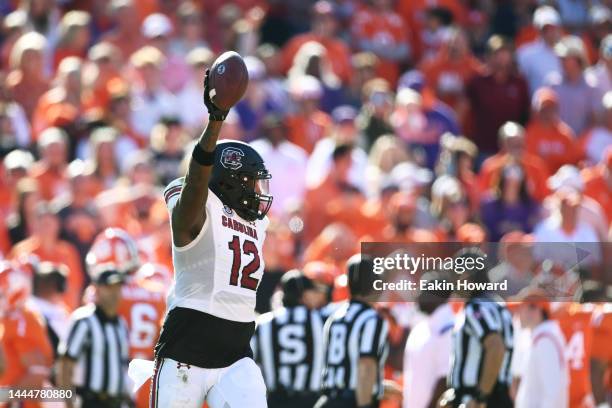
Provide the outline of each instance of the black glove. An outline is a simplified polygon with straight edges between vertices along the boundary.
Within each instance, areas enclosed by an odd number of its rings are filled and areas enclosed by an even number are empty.
[[[205,73],[204,82],[204,95],[203,97],[204,103],[209,113],[209,120],[217,121],[221,121],[225,120],[230,110],[223,110],[217,107],[212,101],[210,95],[209,81],[209,77],[210,69],[207,69]]]

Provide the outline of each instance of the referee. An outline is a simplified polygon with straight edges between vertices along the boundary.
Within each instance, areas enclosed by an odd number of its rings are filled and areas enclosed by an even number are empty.
[[[318,311],[312,309],[311,299],[317,296],[315,284],[300,271],[292,270],[282,275],[281,282],[283,307],[271,312],[261,315],[257,322],[257,329],[251,342],[254,353],[254,358],[262,370],[268,391],[268,408],[312,408],[316,401],[320,392],[321,374],[323,358],[323,321]]]
[[[322,396],[315,406],[319,408],[377,408],[383,395],[383,370],[388,351],[388,324],[371,305],[367,299],[373,288],[374,275],[372,259],[355,255],[348,260],[347,271],[348,283],[350,294],[350,301],[340,306],[328,319],[324,328],[325,350],[325,360],[323,372]]]
[[[465,306],[454,333],[452,362],[449,377],[449,384],[455,396],[450,398],[453,407],[478,408],[509,408],[513,406],[509,393],[509,387],[511,380],[510,370],[513,348],[513,335],[512,316],[504,304],[497,301],[485,292],[473,291],[457,293],[466,299]],[[488,268],[483,260],[487,257],[481,250],[469,249],[458,254],[455,258],[463,258],[463,265],[481,265],[483,268],[476,268],[462,275],[470,282],[483,283],[488,282]]]
[[[99,271],[94,278],[94,284],[96,291],[96,299],[95,304],[86,305],[74,311],[71,317],[71,323],[67,340],[60,343],[58,348],[57,385],[61,388],[75,389],[77,397],[75,406],[87,408],[115,408],[124,407],[129,400],[127,396],[128,335],[126,323],[117,315],[124,275],[114,269],[105,269]],[[73,376],[75,372],[81,373],[76,380]],[[72,407],[72,401],[67,406]]]

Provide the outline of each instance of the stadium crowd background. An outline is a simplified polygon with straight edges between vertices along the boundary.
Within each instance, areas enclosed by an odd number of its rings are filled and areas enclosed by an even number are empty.
[[[170,0],[9,0],[0,2],[0,161],[0,259],[32,259],[65,265],[67,290],[53,301],[67,313],[81,304],[89,279],[85,257],[96,235],[106,227],[121,227],[136,240],[142,261],[167,279],[172,269],[169,222],[161,191],[169,181],[184,174],[184,155],[206,124],[207,114],[202,102],[203,72],[221,51],[235,50],[245,57],[251,83],[243,100],[231,111],[220,137],[252,142],[273,175],[270,188],[274,198],[265,253],[266,271],[258,301],[259,312],[269,311],[272,293],[283,272],[297,267],[328,284],[339,283],[345,263],[363,241],[429,242],[592,242],[601,245],[583,265],[587,277],[611,279],[612,203],[612,15],[609,1],[463,0],[339,0],[333,1],[283,0],[190,1]],[[531,271],[537,269],[537,260],[519,255],[516,267]],[[396,333],[396,349],[402,350],[401,335]]]

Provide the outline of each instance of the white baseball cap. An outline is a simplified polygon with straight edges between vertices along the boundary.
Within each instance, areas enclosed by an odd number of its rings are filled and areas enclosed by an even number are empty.
[[[584,189],[584,183],[579,170],[576,166],[570,165],[563,165],[553,176],[549,177],[547,183],[550,188],[554,190],[558,190],[563,187],[568,187],[574,189],[579,192],[582,192]]]
[[[289,88],[290,92],[292,96],[299,100],[318,99],[322,97],[323,93],[323,89],[319,80],[313,76],[307,75],[294,78],[290,81]]]
[[[561,26],[561,19],[559,14],[553,7],[545,5],[537,8],[533,16],[533,24],[536,28],[541,29],[548,25],[557,26]]]
[[[146,17],[142,24],[142,33],[144,37],[149,38],[153,38],[161,36],[166,36],[170,34],[173,30],[172,22],[170,20],[167,16],[161,13],[154,13]]]
[[[21,168],[27,170],[31,167],[35,160],[33,156],[30,152],[23,150],[13,150],[5,156],[3,161],[4,167],[8,170],[12,170]]]

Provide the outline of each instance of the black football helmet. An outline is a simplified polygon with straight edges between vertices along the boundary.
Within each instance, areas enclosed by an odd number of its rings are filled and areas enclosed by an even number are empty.
[[[222,141],[217,143],[213,168],[209,183],[209,187],[220,199],[226,205],[247,221],[251,221],[264,218],[270,209],[273,198],[269,193],[269,180],[272,176],[265,167],[263,159],[252,147],[245,143],[236,141]]]

